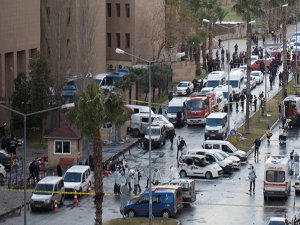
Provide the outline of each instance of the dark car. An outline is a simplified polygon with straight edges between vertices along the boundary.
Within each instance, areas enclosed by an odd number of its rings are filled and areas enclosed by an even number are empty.
[[[0,162],[6,169],[10,169],[11,165],[11,163],[10,156],[7,154],[3,152],[0,152]]]

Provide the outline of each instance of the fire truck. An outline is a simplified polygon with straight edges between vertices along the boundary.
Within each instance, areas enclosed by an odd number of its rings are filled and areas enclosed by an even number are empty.
[[[289,95],[291,96],[288,96],[282,101],[281,106],[281,116],[289,121],[289,127],[300,127],[300,97],[299,97],[295,95]]]
[[[206,122],[206,117],[211,113],[217,110],[216,109],[215,93],[211,93],[206,95],[202,95],[198,93],[194,93],[188,98],[187,99],[185,105],[186,110],[187,122],[188,126],[191,125],[198,125],[205,124]]]

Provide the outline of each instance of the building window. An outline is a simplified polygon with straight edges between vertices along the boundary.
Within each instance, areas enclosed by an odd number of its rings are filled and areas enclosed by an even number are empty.
[[[130,16],[130,4],[125,4],[126,16],[127,17],[129,18]]]
[[[54,154],[71,154],[71,150],[70,141],[55,141],[54,152]]]
[[[111,17],[111,3],[107,3],[107,17]]]
[[[107,47],[111,48],[111,33],[107,33]]]
[[[116,13],[117,17],[120,17],[120,3],[116,3]]]
[[[120,48],[121,46],[120,33],[116,33],[116,44],[117,48]]]
[[[125,34],[126,42],[126,48],[130,48],[130,34],[128,33]]]

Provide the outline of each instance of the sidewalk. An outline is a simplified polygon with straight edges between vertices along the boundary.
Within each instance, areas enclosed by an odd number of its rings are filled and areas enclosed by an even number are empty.
[[[20,213],[22,207],[24,202],[24,194],[23,190],[7,190],[7,182],[4,186],[0,186],[0,223],[2,223],[3,218],[8,215],[16,213]],[[140,138],[130,138],[130,140],[124,143],[105,145],[103,147],[103,161],[105,162],[109,160],[113,160],[123,155],[124,152],[130,151],[130,148],[134,147],[138,142]],[[45,150],[41,149],[30,149],[27,157],[28,161],[36,157],[44,154]],[[30,201],[31,193],[27,191],[27,204]],[[42,171],[40,175],[43,175]],[[47,174],[53,174],[52,173]]]

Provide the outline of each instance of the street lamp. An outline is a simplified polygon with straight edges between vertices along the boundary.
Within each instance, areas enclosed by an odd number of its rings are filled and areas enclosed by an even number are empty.
[[[152,88],[151,79],[151,67],[153,63],[158,62],[158,60],[150,61],[135,55],[127,52],[119,48],[116,48],[115,51],[118,54],[125,54],[145,62],[148,64],[148,74],[149,78],[148,85],[148,93],[149,91],[148,97],[149,117],[148,121],[149,133],[149,224],[152,224],[152,190],[151,175],[152,163],[151,158],[152,160],[151,153],[152,149],[151,130],[151,104],[152,106],[151,99]],[[176,54],[176,58],[180,58],[186,55],[185,54],[184,52],[182,53],[178,53]]]
[[[26,127],[27,117],[30,116],[46,112],[51,111],[58,109],[65,109],[74,107],[76,105],[73,103],[69,103],[63,105],[47,109],[31,113],[23,113],[9,107],[2,104],[0,104],[0,108],[3,108],[12,112],[18,115],[23,116],[24,122],[24,144],[23,163],[23,172],[24,180],[23,178],[24,192],[24,225],[28,224],[27,223],[26,212],[26,201],[27,203],[26,197],[27,185],[26,172],[26,168],[25,170],[26,164],[26,160],[27,146],[26,135],[27,137]]]

